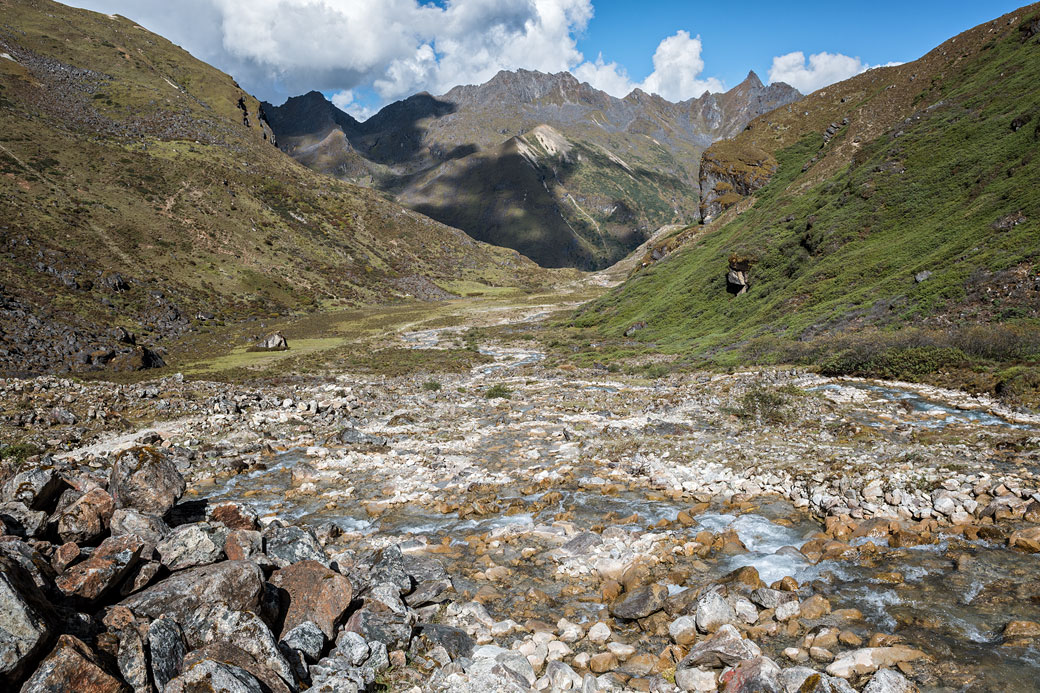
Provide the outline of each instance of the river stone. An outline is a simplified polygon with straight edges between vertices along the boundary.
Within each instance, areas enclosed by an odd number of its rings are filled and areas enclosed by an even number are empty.
[[[265,693],[260,681],[250,673],[240,667],[208,659],[197,662],[182,675],[169,682],[163,693]]]
[[[560,661],[550,661],[546,666],[544,674],[544,678],[549,685],[555,690],[563,691],[568,690],[580,690],[584,680],[568,665]]]
[[[335,638],[337,626],[350,605],[353,596],[350,580],[315,560],[304,560],[276,571],[271,575],[270,583],[287,594],[287,599],[281,600],[289,605],[284,615],[281,637],[301,623],[309,621],[315,622],[329,640]]]
[[[115,508],[113,499],[104,489],[95,488],[86,492],[61,512],[57,520],[57,532],[63,542],[87,543],[97,538],[107,529]]]
[[[16,562],[6,557],[0,557],[0,676],[14,680],[18,678],[27,665],[44,651],[52,635],[52,616],[48,600],[34,582],[30,573]]]
[[[888,647],[863,648],[844,653],[826,668],[828,674],[842,678],[849,679],[856,675],[863,675],[872,673],[880,668],[894,666],[900,663],[914,661],[925,656],[923,652],[904,645],[895,645]]]
[[[125,606],[139,616],[157,618],[166,613],[171,614],[179,623],[186,623],[196,611],[207,606],[219,604],[233,610],[259,612],[264,582],[263,573],[256,564],[246,561],[227,561],[220,563],[183,570],[148,588],[122,601],[120,605]]]
[[[91,601],[96,601],[115,589],[138,563],[145,544],[133,534],[120,537],[109,537],[98,546],[88,559],[69,568],[54,581],[63,594]]]
[[[215,563],[223,556],[224,545],[228,530],[223,527],[215,527],[205,523],[194,523],[176,527],[169,536],[156,545],[162,564],[172,571]]]
[[[833,677],[810,668],[798,666],[783,670],[780,677],[786,693],[857,693],[845,679]]]
[[[315,561],[325,566],[329,566],[329,560],[314,534],[309,530],[294,526],[286,527],[279,527],[271,526],[264,530],[264,552],[276,566],[283,568],[298,562],[306,560]]]
[[[232,610],[222,605],[214,605],[196,612],[184,626],[188,644],[198,648],[216,645],[207,656],[213,657],[214,651],[223,646],[229,646],[248,654],[260,665],[274,674],[291,689],[295,687],[295,677],[289,664],[281,652],[273,635],[265,623],[254,613]],[[268,685],[272,685],[272,678],[237,661],[231,662],[250,671]]]
[[[0,500],[7,502],[21,502],[31,510],[38,511],[50,511],[67,484],[53,468],[33,467],[17,474],[6,482],[0,491]]]
[[[4,525],[7,534],[25,538],[32,538],[42,534],[47,525],[48,515],[45,511],[33,511],[20,501],[0,502],[0,520]]]
[[[127,450],[120,454],[112,468],[109,484],[109,491],[112,495],[118,508],[131,508],[142,512],[163,516],[175,505],[185,491],[185,481],[170,458],[148,445]]]
[[[696,640],[697,636],[696,621],[694,617],[689,615],[684,615],[676,619],[670,624],[668,629],[670,637],[678,644],[684,646],[690,645]]]
[[[146,543],[157,544],[170,535],[171,529],[159,516],[144,513],[128,508],[118,508],[112,513],[110,524],[110,531],[113,536],[119,536],[131,534],[136,536]]]
[[[181,627],[174,619],[168,616],[164,616],[151,622],[148,629],[148,642],[152,677],[158,689],[163,692],[165,685],[179,674],[187,651]]]
[[[697,667],[720,668],[727,666],[732,666],[744,660],[760,656],[762,651],[753,641],[743,638],[734,626],[730,624],[723,624],[715,634],[693,646],[687,655],[679,664],[677,669]]]
[[[781,669],[777,664],[767,657],[759,656],[739,662],[733,669],[725,672],[719,679],[727,693],[784,693],[781,677]]]
[[[885,668],[876,672],[868,683],[863,689],[862,693],[918,693],[918,688],[908,680],[900,673],[892,669]]]
[[[1004,638],[1036,638],[1040,637],[1040,623],[1029,621],[1011,621],[1004,626],[1003,633]]]
[[[697,628],[703,633],[713,633],[725,624],[732,624],[737,622],[737,617],[735,612],[718,591],[710,590],[698,598],[696,608],[696,620]]]
[[[581,532],[575,536],[559,548],[559,551],[573,556],[582,555],[589,553],[591,549],[603,543],[603,539],[597,534],[593,532]]]
[[[632,620],[643,618],[664,608],[668,595],[668,590],[665,586],[658,584],[654,584],[641,587],[624,594],[610,606],[610,613],[617,618]]]
[[[71,691],[78,693],[123,693],[128,690],[124,684],[101,668],[93,652],[80,640],[71,635],[63,634],[59,638],[53,650],[43,661],[35,672],[22,687],[22,693],[45,693]]]
[[[710,693],[718,690],[716,675],[714,672],[698,668],[690,668],[688,669],[677,669],[674,676],[675,684],[683,691],[689,692]]]

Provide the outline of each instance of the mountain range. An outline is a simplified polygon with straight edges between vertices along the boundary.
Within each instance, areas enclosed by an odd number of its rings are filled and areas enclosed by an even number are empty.
[[[282,107],[264,103],[264,110],[282,149],[309,168],[388,193],[405,206],[468,233],[473,238],[517,250],[544,266],[601,269],[621,259],[664,224],[696,222],[699,214],[698,168],[702,152],[714,142],[738,134],[753,117],[798,100],[802,95],[783,82],[765,86],[752,71],[742,83],[725,93],[705,95],[676,104],[637,89],[621,100],[579,81],[568,72],[552,74],[520,70],[501,72],[483,85],[457,86],[441,97],[422,93],[387,106],[365,122],[359,122],[315,92],[289,99]]]

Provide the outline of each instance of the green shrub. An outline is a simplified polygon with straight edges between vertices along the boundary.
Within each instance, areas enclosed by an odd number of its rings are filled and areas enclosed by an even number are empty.
[[[487,390],[483,396],[487,399],[499,399],[497,398],[508,399],[512,394],[512,390],[507,386],[503,384],[496,384]]]
[[[422,387],[424,391],[434,392],[439,391],[442,387],[440,382],[432,380],[423,383]]]
[[[0,460],[11,461],[20,464],[30,457],[41,453],[42,451],[34,445],[23,443],[0,447]]]
[[[788,399],[786,395],[776,390],[768,390],[759,386],[753,386],[741,397],[739,406],[732,410],[735,415],[743,419],[761,421],[767,423],[782,423],[788,419]]]

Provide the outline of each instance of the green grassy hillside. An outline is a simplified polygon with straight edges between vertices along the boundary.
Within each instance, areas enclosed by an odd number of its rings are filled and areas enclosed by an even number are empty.
[[[320,307],[443,295],[433,281],[467,280],[490,284],[538,282],[545,275],[518,253],[477,243],[461,232],[404,209],[375,192],[336,181],[300,166],[274,146],[259,103],[240,89],[234,80],[125,18],[73,9],[47,0],[4,0],[0,6],[0,308],[6,311],[0,333],[0,371],[18,369],[30,354],[40,367],[70,367],[72,353],[106,348],[104,333],[121,324],[153,343],[190,329],[200,321],[261,317]],[[30,318],[33,314],[54,327],[41,333]]]
[[[633,275],[624,285],[579,312],[573,324],[611,340],[605,348],[619,355],[653,349],[729,364],[764,358],[785,359],[798,351],[794,346],[852,330],[881,329],[880,343],[895,330],[916,328],[934,342],[939,331],[950,335],[979,324],[1002,324],[1019,337],[1038,325],[1040,286],[1036,263],[1040,252],[1040,105],[1040,38],[1036,33],[1038,7],[1033,6],[958,37],[960,51],[931,74],[912,63],[892,73],[867,74],[879,87],[847,106],[851,123],[829,138],[809,124],[797,138],[775,148],[776,174],[745,205],[746,211],[726,214],[718,223],[688,230],[686,242],[664,259]],[[903,118],[896,108],[886,126],[856,124],[857,114],[886,112],[887,82],[907,75],[920,85],[915,111]],[[749,267],[747,292],[736,296],[726,289],[728,271],[742,263]],[[836,147],[851,152],[846,161],[835,163],[825,157]],[[849,139],[849,130],[877,130],[875,137]],[[639,321],[647,324],[627,341],[619,336]],[[754,130],[777,117],[771,113],[752,124]],[[963,350],[952,336],[939,347]],[[814,168],[824,160],[831,166],[822,174]],[[827,90],[842,93],[842,84]]]

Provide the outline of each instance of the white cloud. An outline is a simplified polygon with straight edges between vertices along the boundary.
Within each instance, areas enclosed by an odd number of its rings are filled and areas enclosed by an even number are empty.
[[[621,99],[631,92],[636,86],[630,79],[624,67],[615,62],[606,63],[600,53],[595,62],[584,62],[571,71],[578,80],[588,83],[598,89]]]
[[[574,37],[585,29],[594,12],[590,0],[446,0],[442,7],[419,0],[178,0],[174,3],[133,0],[70,0],[73,4],[108,13],[120,13],[184,46],[198,57],[231,73],[249,90],[266,99],[279,101],[287,96],[315,89],[340,92],[362,87],[373,87],[383,100],[397,99],[422,89],[440,94],[460,83],[482,83],[502,69],[526,68],[547,71],[563,71],[583,61]]]
[[[705,65],[701,56],[702,44],[700,37],[691,37],[688,32],[681,30],[674,35],[666,38],[660,42],[653,57],[654,71],[641,83],[633,83],[624,68],[615,62],[605,63],[601,54],[595,62],[582,63],[572,71],[576,77],[616,97],[623,97],[638,87],[649,93],[655,93],[670,101],[681,101],[700,96],[706,91],[719,92],[724,90],[723,82],[715,78],[700,79]]]
[[[688,32],[679,30],[676,34],[665,39],[660,43],[653,57],[654,70],[641,85],[644,91],[657,94],[671,101],[680,101],[699,96],[708,91],[717,92],[723,90],[723,85],[717,78],[698,79],[704,68],[704,63],[701,57],[702,44],[700,37],[691,38]]]
[[[824,52],[810,55],[807,62],[803,52],[798,51],[774,57],[769,74],[769,82],[786,82],[803,93],[808,94],[829,85],[849,78],[878,66],[870,66],[856,57]],[[883,66],[892,66],[902,64],[897,62],[890,62]]]
[[[357,120],[362,121],[366,120],[377,112],[378,109],[373,108],[357,101],[353,90],[343,90],[333,94],[330,100],[336,107],[343,111],[348,113]]]

